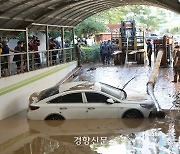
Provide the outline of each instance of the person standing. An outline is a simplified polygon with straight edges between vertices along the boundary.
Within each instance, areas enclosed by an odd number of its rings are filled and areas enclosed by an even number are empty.
[[[107,59],[106,57],[107,64],[111,64],[110,63],[112,52],[112,45],[110,40],[108,40],[107,45]]]
[[[5,55],[2,57],[1,58],[1,62],[2,76],[7,76],[8,74],[8,70],[7,72],[8,68],[8,64],[9,60],[7,54],[9,54],[10,53],[10,49],[8,45],[8,41],[6,40],[5,39],[2,43],[2,51],[1,55]]]
[[[103,64],[105,64],[106,63],[108,50],[107,46],[107,42],[103,42],[101,45],[100,49],[101,59]]]
[[[21,66],[23,62],[23,55],[17,54],[18,55],[14,55],[13,61],[16,63],[17,69],[17,74],[18,74],[22,71],[20,70],[24,70],[25,69],[21,68]],[[17,44],[18,45],[14,48],[14,52],[17,53],[22,53],[23,51],[23,42],[22,41],[18,41]]]
[[[174,78],[173,82],[175,82],[176,84],[177,81],[180,82],[180,47],[178,47],[180,46],[176,47],[176,50],[174,58]]]
[[[75,44],[75,48],[77,60],[78,64],[77,63],[78,67],[82,67],[81,62],[81,41],[78,39],[77,43]]]
[[[34,36],[33,37],[31,41],[30,41],[28,45],[29,45],[29,49],[30,51],[34,51],[35,52],[34,55],[34,59],[35,63],[39,68],[41,64],[39,50],[38,52],[38,48],[40,45],[40,40],[38,40],[38,38]]]
[[[57,50],[54,49],[56,49],[56,45],[53,39],[51,39],[49,43],[49,50],[54,50],[52,51],[51,51],[50,55],[52,55],[50,57],[50,61],[52,61],[52,65],[55,65],[56,64],[57,56]],[[52,58],[52,59],[51,60],[51,58]]]
[[[103,61],[102,58],[103,60],[103,54],[102,56],[103,50],[103,48],[104,42],[100,42],[100,61],[104,62]]]
[[[149,65],[151,68],[151,62],[152,48],[151,39],[148,39],[147,42],[147,51],[148,57]]]

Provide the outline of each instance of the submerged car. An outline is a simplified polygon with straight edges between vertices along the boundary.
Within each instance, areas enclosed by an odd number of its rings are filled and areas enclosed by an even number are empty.
[[[148,118],[156,113],[156,108],[154,103],[148,94],[146,97],[142,96],[138,97],[136,94],[136,97],[128,97],[126,92],[122,89],[114,87],[110,85],[103,83],[95,83],[84,81],[82,82],[73,82],[57,85],[53,87],[39,93],[35,93],[30,96],[29,102],[29,106],[27,116],[28,114],[28,119],[33,120],[54,120],[77,119],[84,119],[107,118]]]

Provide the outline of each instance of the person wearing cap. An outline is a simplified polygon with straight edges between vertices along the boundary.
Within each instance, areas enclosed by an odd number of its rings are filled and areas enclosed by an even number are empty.
[[[147,51],[148,57],[149,65],[151,68],[151,62],[152,48],[151,39],[148,39],[147,42]]]

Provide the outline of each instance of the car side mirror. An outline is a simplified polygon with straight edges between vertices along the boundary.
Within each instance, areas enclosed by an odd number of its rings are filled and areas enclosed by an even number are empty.
[[[114,104],[114,100],[110,98],[111,99],[107,99],[107,104]]]

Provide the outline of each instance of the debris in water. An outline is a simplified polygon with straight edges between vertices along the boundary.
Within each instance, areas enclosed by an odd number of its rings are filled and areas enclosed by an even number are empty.
[[[93,71],[97,69],[94,67],[89,68],[87,71]]]

